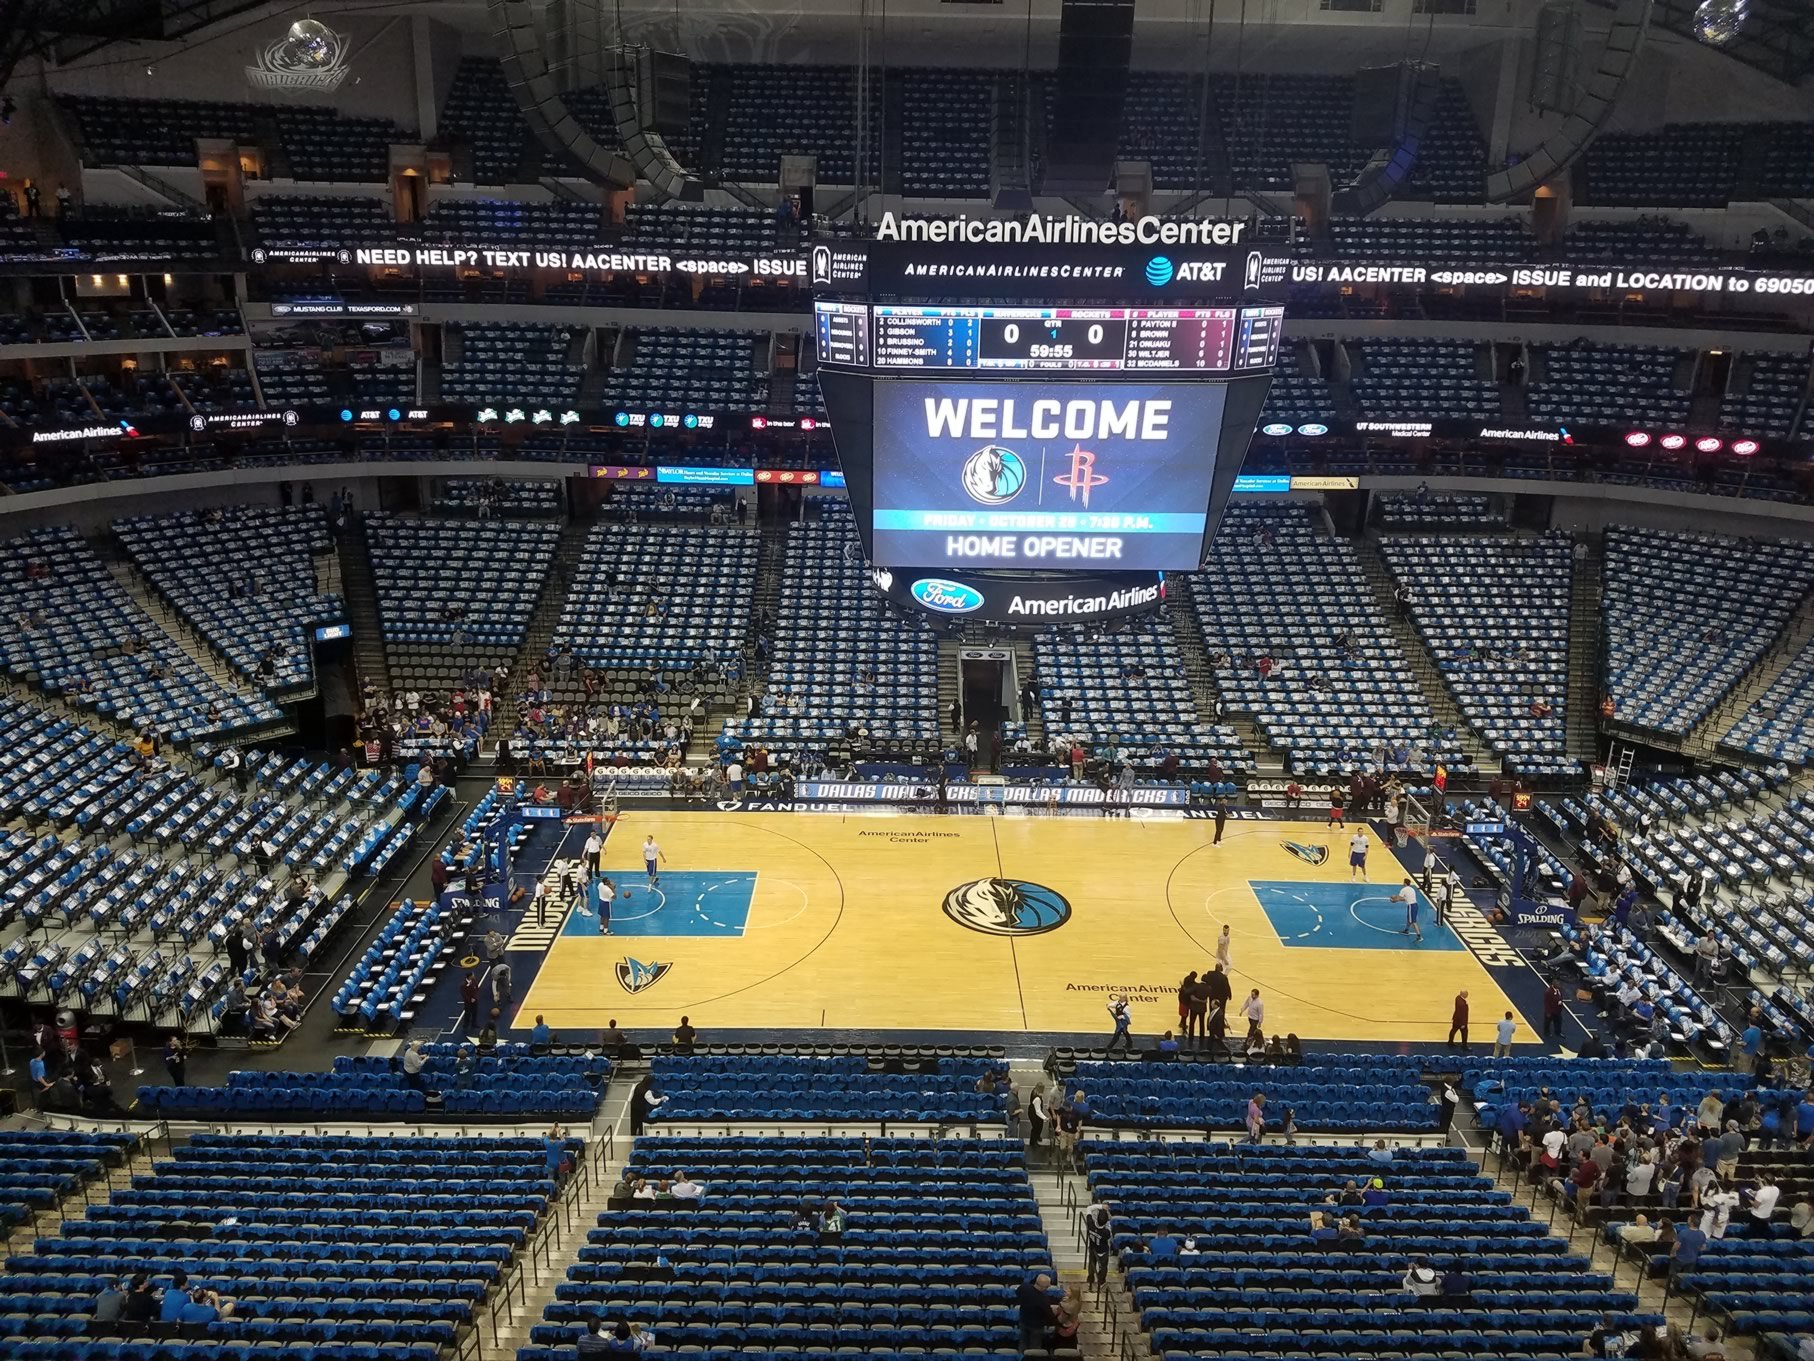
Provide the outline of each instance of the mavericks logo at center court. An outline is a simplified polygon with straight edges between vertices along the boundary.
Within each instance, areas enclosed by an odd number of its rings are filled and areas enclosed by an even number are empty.
[[[618,982],[628,993],[637,994],[651,987],[667,974],[673,967],[672,962],[643,962],[630,957],[626,957],[615,965],[615,974]]]
[[[946,893],[942,909],[951,920],[975,932],[1001,936],[1023,936],[1044,933],[1061,927],[1072,915],[1069,901],[1050,887],[1018,879],[986,878],[960,884]]]
[[[1328,846],[1307,844],[1291,841],[1285,841],[1280,843],[1284,850],[1309,864],[1319,866],[1325,864],[1330,856]]]

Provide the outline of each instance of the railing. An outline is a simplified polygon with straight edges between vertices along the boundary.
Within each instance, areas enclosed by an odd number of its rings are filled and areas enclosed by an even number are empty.
[[[500,1347],[500,1311],[508,1325],[512,1295],[527,1310],[528,1287],[532,1283],[539,1288],[547,1284],[556,1271],[554,1252],[576,1228],[577,1202],[591,1198],[593,1186],[601,1184],[606,1165],[615,1158],[615,1129],[608,1127],[588,1139],[566,1181],[549,1204],[521,1250],[513,1258],[484,1302],[494,1349]],[[486,1349],[476,1319],[474,1328],[459,1344],[459,1355],[466,1358],[469,1343],[477,1357],[483,1358]]]

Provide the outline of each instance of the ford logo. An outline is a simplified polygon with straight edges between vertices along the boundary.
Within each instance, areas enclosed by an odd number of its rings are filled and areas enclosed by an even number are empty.
[[[923,579],[912,583],[911,593],[915,600],[927,609],[946,614],[967,614],[982,608],[984,599],[981,593],[968,585],[944,579]]]
[[[1267,423],[1260,432],[1269,437],[1285,437],[1293,433],[1293,427],[1287,423]]]

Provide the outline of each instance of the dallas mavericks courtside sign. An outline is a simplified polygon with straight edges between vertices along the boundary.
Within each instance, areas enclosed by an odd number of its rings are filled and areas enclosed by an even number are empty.
[[[1071,909],[1068,900],[1051,888],[1027,881],[997,877],[970,881],[950,889],[943,900],[943,911],[954,922],[976,932],[1000,936],[1023,936],[1041,934],[1058,928],[1070,919]]]
[[[944,579],[930,578],[915,581],[910,588],[913,598],[926,609],[945,614],[967,614],[982,608],[985,600],[981,593],[968,585]]]

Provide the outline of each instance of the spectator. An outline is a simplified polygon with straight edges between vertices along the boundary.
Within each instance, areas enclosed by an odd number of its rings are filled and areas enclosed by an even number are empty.
[[[577,1342],[577,1356],[582,1359],[603,1357],[614,1352],[611,1341],[604,1333],[602,1320],[595,1317],[587,1321],[586,1329]]]
[[[1368,1183],[1362,1194],[1362,1205],[1369,1208],[1383,1207],[1390,1203],[1390,1195],[1385,1189],[1383,1179],[1374,1176]]]
[[[542,1015],[538,1014],[531,1032],[530,1042],[532,1047],[546,1049],[551,1045],[553,1037],[550,1027],[546,1024],[545,1019]]]
[[[818,1228],[821,1239],[840,1239],[848,1224],[848,1216],[835,1198],[827,1201],[820,1218]]]
[[[1708,1241],[1708,1235],[1690,1220],[1676,1231],[1676,1240],[1670,1255],[1669,1274],[1672,1279],[1682,1271],[1696,1265]]]
[[[117,1280],[110,1280],[98,1293],[91,1310],[93,1322],[110,1324],[121,1322],[128,1299],[127,1282],[122,1278]]]
[[[667,1099],[655,1091],[652,1076],[644,1076],[632,1091],[630,1106],[631,1131],[633,1135],[642,1133],[646,1121]]]
[[[421,1040],[411,1040],[401,1057],[401,1067],[406,1082],[416,1090],[426,1092],[427,1088],[423,1074],[428,1062]]]
[[[146,1271],[138,1271],[131,1279],[120,1322],[143,1323],[150,1322],[158,1313],[158,1298],[152,1289],[150,1273]]]
[[[1495,1032],[1494,1058],[1509,1056],[1512,1045],[1512,1038],[1516,1028],[1513,1012],[1508,1010],[1496,1025]]]
[[[1246,1143],[1257,1145],[1262,1142],[1265,1128],[1265,1117],[1264,1110],[1266,1099],[1264,1092],[1255,1092],[1250,1098],[1247,1108],[1245,1122],[1247,1133]]]
[[[550,1177],[558,1177],[573,1169],[572,1157],[567,1147],[564,1128],[557,1121],[543,1137],[544,1155],[544,1171]]]
[[[1763,1236],[1767,1236],[1769,1223],[1780,1198],[1780,1189],[1766,1175],[1762,1177],[1747,1190],[1748,1215],[1752,1222],[1758,1225]]]
[[[1420,1299],[1433,1297],[1439,1293],[1440,1287],[1436,1271],[1428,1263],[1421,1260],[1413,1260],[1407,1269],[1402,1282],[1403,1288],[1416,1299]]]
[[[1055,1153],[1058,1159],[1068,1164],[1073,1161],[1080,1136],[1083,1113],[1075,1103],[1066,1101],[1059,1106],[1055,1114],[1056,1129],[1054,1139]]]
[[[1098,1195],[1085,1212],[1082,1223],[1086,1254],[1086,1282],[1091,1285],[1105,1284],[1112,1245],[1112,1228],[1110,1207]]]
[[[1054,1312],[1049,1296],[1051,1278],[1043,1272],[1017,1288],[1016,1297],[1018,1316],[1020,1349],[1023,1353],[1043,1347],[1047,1330],[1054,1323]]]
[[[163,1063],[170,1077],[172,1085],[179,1087],[186,1086],[186,1060],[190,1049],[181,1032],[173,1032],[167,1039],[164,1046],[162,1056]]]
[[[1265,1013],[1260,991],[1256,986],[1251,992],[1240,1008],[1240,1013],[1248,1022],[1248,1040],[1250,1041],[1256,1036],[1262,1034]]]
[[[480,985],[476,973],[472,970],[467,970],[462,979],[460,989],[461,1013],[455,1028],[463,1028],[478,1020],[478,1007],[480,996]]]
[[[1078,1351],[1077,1337],[1083,1304],[1081,1294],[1075,1286],[1066,1286],[1060,1301],[1054,1312],[1054,1321],[1049,1346],[1049,1350],[1072,1352]]]
[[[678,1200],[698,1201],[703,1197],[703,1188],[699,1183],[692,1181],[685,1171],[679,1171],[676,1175],[670,1188],[671,1195]]]
[[[1393,1150],[1388,1147],[1383,1139],[1377,1139],[1374,1145],[1366,1154],[1367,1159],[1372,1163],[1378,1165],[1390,1165],[1394,1159]]]
[[[688,1016],[683,1015],[673,1033],[673,1043],[678,1046],[689,1049],[695,1044],[697,1032],[691,1024]]]
[[[1725,1132],[1718,1139],[1709,1141],[1703,1153],[1704,1158],[1714,1166],[1716,1174],[1724,1181],[1729,1181],[1736,1174],[1738,1162],[1745,1148],[1745,1139],[1736,1120],[1727,1120],[1725,1126]]]
[[[188,1295],[188,1279],[185,1271],[178,1269],[173,1274],[171,1285],[164,1290],[159,1307],[158,1322],[171,1323],[180,1321],[182,1311],[189,1302]]]
[[[1036,1149],[1040,1146],[1049,1118],[1049,1112],[1045,1085],[1041,1083],[1035,1085],[1028,1102],[1028,1112],[1029,1126],[1028,1145],[1029,1151]]]

